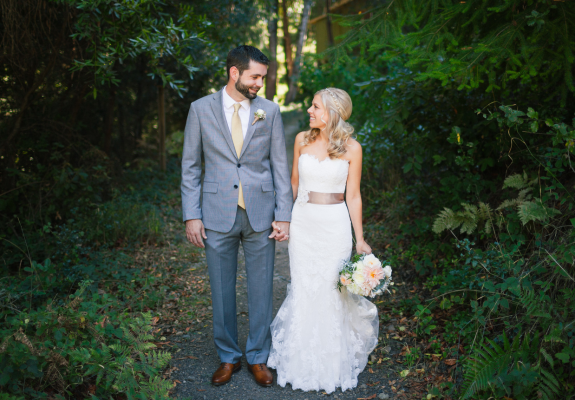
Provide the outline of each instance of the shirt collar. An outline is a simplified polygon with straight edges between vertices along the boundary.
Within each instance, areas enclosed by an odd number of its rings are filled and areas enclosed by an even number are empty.
[[[225,86],[222,90],[223,94],[223,104],[224,108],[233,108],[233,104],[238,103],[228,95],[226,91],[226,87]],[[250,108],[250,99],[246,99],[241,102],[240,103],[242,108],[246,109],[248,112]]]

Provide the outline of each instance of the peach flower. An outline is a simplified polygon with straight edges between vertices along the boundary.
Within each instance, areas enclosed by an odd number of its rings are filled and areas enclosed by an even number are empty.
[[[348,278],[344,276],[346,275],[341,275],[340,277],[340,281],[342,285],[347,286],[351,284],[353,282]]]
[[[367,265],[364,270],[363,273],[365,280],[365,282],[369,285],[370,289],[374,288],[379,284],[380,280],[384,278],[384,271],[381,265],[375,265],[371,266]]]

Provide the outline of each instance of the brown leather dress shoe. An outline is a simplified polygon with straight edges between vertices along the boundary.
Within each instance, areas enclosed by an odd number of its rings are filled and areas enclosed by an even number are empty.
[[[212,385],[219,386],[227,383],[231,380],[232,374],[240,370],[241,368],[241,361],[234,364],[230,363],[221,363],[220,367],[215,372],[212,377]]]
[[[261,386],[268,387],[272,386],[273,382],[273,378],[272,374],[267,367],[266,364],[258,364],[250,365],[248,362],[248,369],[254,376],[256,383]]]

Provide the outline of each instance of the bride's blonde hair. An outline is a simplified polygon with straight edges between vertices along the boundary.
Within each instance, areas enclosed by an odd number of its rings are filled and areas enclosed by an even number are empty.
[[[315,95],[320,95],[323,104],[329,115],[329,120],[325,128],[329,134],[329,145],[327,151],[330,159],[338,158],[344,155],[347,151],[346,146],[348,140],[354,132],[354,128],[345,121],[351,116],[352,110],[352,102],[348,93],[343,90],[335,88],[325,88],[315,93]],[[317,127],[305,132],[302,144],[304,146],[308,145],[313,142],[321,132]]]

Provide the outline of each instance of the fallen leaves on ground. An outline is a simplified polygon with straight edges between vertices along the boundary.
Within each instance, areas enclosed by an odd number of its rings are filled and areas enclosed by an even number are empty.
[[[375,399],[377,395],[375,394],[374,394],[370,396],[365,398],[359,398],[356,400],[370,400]]]

